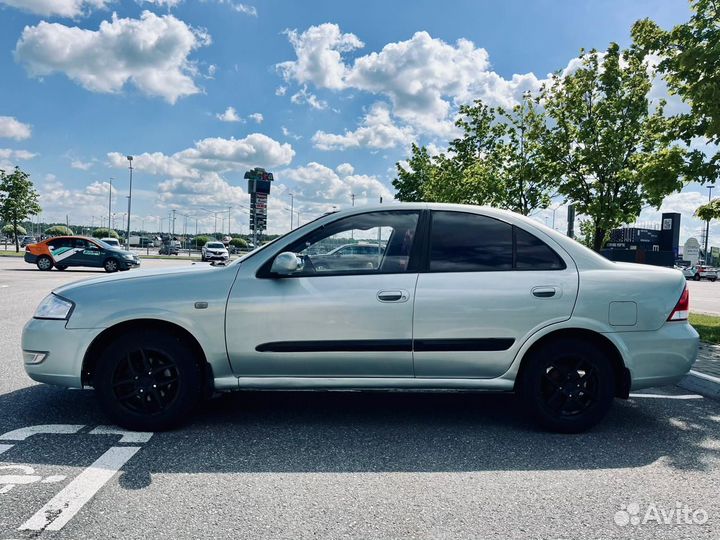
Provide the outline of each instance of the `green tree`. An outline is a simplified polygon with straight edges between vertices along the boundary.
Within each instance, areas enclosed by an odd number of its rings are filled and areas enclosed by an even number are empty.
[[[7,224],[1,230],[3,234],[8,237],[12,236],[14,240],[18,236],[23,236],[27,234],[26,230],[23,226],[19,225],[15,228],[12,224]]]
[[[45,230],[45,234],[48,236],[70,236],[74,234],[73,230],[68,227],[64,225],[54,225]]]
[[[93,238],[112,238],[119,239],[119,235],[114,229],[102,228],[96,228],[92,233]]]
[[[592,246],[596,251],[601,248],[609,230],[636,218],[645,204],[658,207],[666,195],[680,189],[687,171],[686,150],[672,141],[670,120],[664,116],[663,102],[651,110],[648,98],[651,83],[643,54],[635,50],[623,51],[613,42],[604,54],[595,51],[581,52],[580,66],[575,72],[563,75],[556,72],[541,93],[550,127],[543,137],[542,146],[551,174],[560,180],[557,192],[574,203],[579,214],[587,216],[594,230]]]
[[[714,199],[703,206],[698,207],[694,213],[695,216],[704,221],[709,221],[720,218],[720,199]]]
[[[232,239],[229,243],[231,245],[237,248],[247,248],[248,246],[247,242],[243,238],[237,237]]]
[[[37,215],[41,210],[38,200],[38,194],[28,174],[22,171],[19,167],[15,167],[14,171],[9,174],[0,169],[0,218],[10,223],[17,232],[20,221],[24,221],[30,216]],[[16,252],[19,252],[19,241],[16,234],[15,240]]]
[[[693,14],[688,22],[676,26],[671,30],[665,31],[650,19],[638,20],[632,28],[632,37],[637,46],[644,51],[656,53],[661,57],[656,69],[664,76],[670,91],[680,96],[691,108],[691,113],[679,115],[676,119],[679,135],[688,143],[692,137],[703,136],[711,143],[720,144],[720,4],[715,0],[691,0],[691,7]],[[720,153],[716,153],[714,159],[716,163],[720,160]]]
[[[413,143],[411,149],[411,155],[407,162],[407,168],[404,164],[396,163],[397,177],[391,182],[396,190],[396,198],[401,201],[408,202],[418,202],[424,200],[424,188],[428,183],[434,167],[432,160],[425,146],[419,146]]]

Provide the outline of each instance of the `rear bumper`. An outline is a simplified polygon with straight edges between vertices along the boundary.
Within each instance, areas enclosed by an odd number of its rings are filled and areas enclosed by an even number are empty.
[[[28,263],[35,264],[37,261],[38,256],[26,251],[24,255],[24,261]]]
[[[631,390],[676,383],[686,375],[696,360],[699,342],[699,335],[688,322],[667,322],[659,330],[650,332],[621,332],[610,334],[622,341],[626,366],[630,370],[631,380]]]

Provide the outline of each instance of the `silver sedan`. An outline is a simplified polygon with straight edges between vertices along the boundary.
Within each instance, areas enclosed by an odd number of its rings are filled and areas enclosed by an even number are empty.
[[[60,287],[46,298],[24,330],[22,342],[26,372],[35,380],[70,387],[94,387],[101,407],[114,422],[131,429],[158,430],[176,426],[187,419],[198,401],[216,392],[250,389],[444,389],[516,391],[531,414],[546,429],[570,433],[588,429],[603,418],[615,397],[626,398],[631,390],[674,383],[689,370],[696,357],[699,336],[687,321],[689,302],[684,276],[678,270],[611,262],[578,243],[524,216],[489,208],[434,204],[398,204],[334,212],[300,227],[224,267],[200,266],[169,271],[145,271],[93,279]],[[361,255],[363,264],[325,256],[322,269],[316,268],[317,255],[353,243],[383,247]]]

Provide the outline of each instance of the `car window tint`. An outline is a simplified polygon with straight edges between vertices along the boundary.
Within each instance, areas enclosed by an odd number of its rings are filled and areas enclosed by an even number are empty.
[[[445,272],[496,271],[512,269],[513,255],[512,225],[489,217],[460,212],[451,212],[437,211],[432,213],[432,221],[430,255],[430,271]]]
[[[307,276],[329,274],[356,274],[405,272],[408,267],[419,216],[419,211],[384,211],[356,215],[347,217],[321,227],[287,249],[299,255],[304,263],[304,268],[293,274]],[[363,243],[362,249],[357,243]]]
[[[68,238],[59,238],[50,240],[47,244],[50,248],[50,249],[55,250],[64,247],[71,247],[72,243],[72,239]]]
[[[516,227],[516,268],[520,270],[552,270],[566,268],[563,260],[545,243],[533,235],[523,230]]]

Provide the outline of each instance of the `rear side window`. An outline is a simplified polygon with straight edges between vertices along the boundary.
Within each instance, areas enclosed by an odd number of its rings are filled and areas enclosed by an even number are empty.
[[[527,270],[558,270],[566,268],[564,261],[545,243],[533,235],[508,223],[492,218],[469,213],[434,211],[432,215],[432,226],[431,230],[429,272],[461,272]]]
[[[556,270],[565,268],[564,262],[549,246],[539,239],[531,234],[523,230],[515,227],[516,257],[516,269],[521,270]]]
[[[489,217],[459,212],[441,212],[432,213],[431,251],[429,268],[431,272],[452,272],[497,271],[512,269],[513,254],[512,241],[512,225]]]

